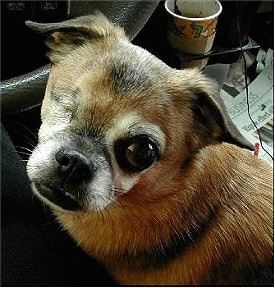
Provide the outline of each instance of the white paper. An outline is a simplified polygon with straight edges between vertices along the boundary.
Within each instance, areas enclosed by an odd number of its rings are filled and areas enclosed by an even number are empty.
[[[230,117],[244,137],[248,139],[252,143],[260,143],[259,139],[254,137],[256,129],[255,124],[259,130],[264,125],[272,120],[274,111],[273,92],[273,51],[269,50],[267,54],[268,58],[267,65],[258,76],[257,78],[248,85],[248,100],[247,98],[246,89],[238,94],[235,98],[231,96],[223,90],[220,96],[224,99],[225,105]],[[273,165],[273,160],[260,146],[259,157],[262,158],[272,165]],[[273,148],[262,141],[263,146],[273,158]],[[248,110],[248,102],[250,115],[254,122],[254,125],[249,117]]]

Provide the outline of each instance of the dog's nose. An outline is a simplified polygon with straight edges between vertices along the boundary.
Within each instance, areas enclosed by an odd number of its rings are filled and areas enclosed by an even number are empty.
[[[82,154],[77,151],[73,150],[59,150],[55,155],[55,159],[58,165],[58,173],[61,178],[63,183],[74,184],[78,184],[87,181],[91,179],[93,175],[93,169],[92,164],[88,162],[87,158]]]

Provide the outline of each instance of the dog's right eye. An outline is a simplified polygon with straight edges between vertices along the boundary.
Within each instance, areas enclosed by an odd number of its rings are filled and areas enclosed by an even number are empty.
[[[115,155],[119,165],[125,171],[134,173],[144,170],[153,164],[159,157],[159,150],[157,146],[148,136],[144,135],[139,135],[126,140],[122,140],[118,141],[115,145]]]

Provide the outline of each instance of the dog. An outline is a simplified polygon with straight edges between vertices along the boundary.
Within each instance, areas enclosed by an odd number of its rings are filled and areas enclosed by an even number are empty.
[[[168,66],[149,52],[132,44],[122,28],[112,24],[102,13],[98,12],[93,15],[79,17],[58,23],[38,23],[27,21],[27,26],[46,35],[51,63],[51,69],[41,110],[42,123],[39,132],[39,142],[28,161],[27,171],[33,191],[53,212],[60,224],[84,251],[102,263],[119,284],[134,285],[273,285],[273,208],[272,167],[252,154],[251,144],[244,139],[230,120],[218,95],[217,84],[195,69],[177,70]]]

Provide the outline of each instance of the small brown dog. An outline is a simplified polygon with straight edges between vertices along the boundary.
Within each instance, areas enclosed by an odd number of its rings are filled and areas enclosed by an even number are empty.
[[[272,167],[248,152],[249,145],[230,123],[218,99],[215,84],[196,70],[174,70],[145,50],[130,43],[122,29],[113,25],[101,14],[97,14],[53,24],[26,23],[32,28],[48,35],[47,45],[52,49],[49,55],[52,64],[42,108],[42,123],[39,133],[39,143],[29,160],[27,170],[35,194],[51,207],[62,226],[86,252],[103,263],[117,281],[123,284],[168,285],[273,285],[273,232]]]

